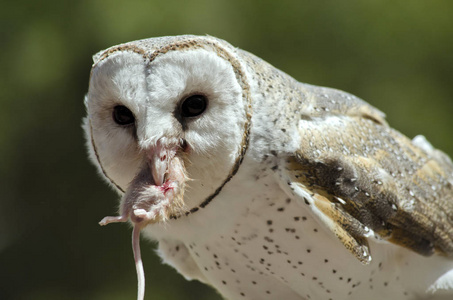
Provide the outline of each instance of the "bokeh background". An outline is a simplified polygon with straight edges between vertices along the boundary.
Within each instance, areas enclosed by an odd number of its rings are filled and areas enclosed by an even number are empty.
[[[92,54],[111,45],[142,38],[190,33],[215,35],[259,56],[303,82],[343,89],[359,96],[387,113],[390,124],[409,136],[424,134],[437,147],[453,156],[453,0],[416,1],[396,0],[342,1],[208,0],[186,1],[93,0],[67,1],[63,0],[15,1],[0,0],[0,299],[134,299],[136,295],[136,278],[130,243],[131,231],[127,225],[112,225],[102,228],[96,224],[103,216],[115,213],[118,197],[102,181],[86,158],[81,123],[84,114],[83,97],[87,89]],[[161,265],[151,242],[142,242],[147,282],[147,299],[221,299],[213,290],[196,282],[187,282],[168,266]]]

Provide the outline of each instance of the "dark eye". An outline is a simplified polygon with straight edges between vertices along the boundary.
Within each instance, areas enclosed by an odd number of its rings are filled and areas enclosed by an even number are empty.
[[[205,96],[201,95],[192,95],[184,100],[181,106],[181,113],[183,117],[195,117],[203,113],[205,110],[207,106],[207,99]]]
[[[134,123],[135,122],[135,118],[133,114],[127,107],[120,105],[114,107],[113,112],[113,120],[119,125],[129,125]]]

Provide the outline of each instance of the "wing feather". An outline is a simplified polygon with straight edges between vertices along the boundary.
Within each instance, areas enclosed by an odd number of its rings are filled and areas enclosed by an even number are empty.
[[[413,142],[403,135],[387,126],[380,113],[364,102],[354,101],[351,109],[324,109],[325,113],[309,118],[302,116],[299,125],[299,133],[302,141],[300,147],[285,160],[286,178],[293,184],[298,184],[313,194],[331,203],[331,208],[323,201],[320,210],[329,218],[339,223],[341,219],[349,219],[346,226],[340,225],[352,238],[356,239],[356,247],[361,247],[365,244],[359,240],[364,227],[368,227],[382,238],[426,256],[436,253],[453,256],[453,165],[448,157],[440,151],[430,147],[420,147],[420,142]]]

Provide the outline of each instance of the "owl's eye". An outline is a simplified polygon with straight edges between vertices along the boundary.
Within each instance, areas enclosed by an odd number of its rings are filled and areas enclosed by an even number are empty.
[[[207,99],[205,96],[201,95],[193,95],[191,96],[190,96],[184,100],[181,106],[181,113],[183,117],[195,117],[203,113],[205,110],[207,106]]]
[[[113,115],[113,120],[119,125],[123,126],[132,124],[135,122],[135,118],[133,114],[126,106],[119,105],[114,107],[112,117]]]

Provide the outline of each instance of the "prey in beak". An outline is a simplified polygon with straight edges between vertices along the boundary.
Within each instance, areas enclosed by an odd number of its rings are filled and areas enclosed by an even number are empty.
[[[111,223],[126,222],[130,219],[133,224],[133,230],[132,243],[138,279],[138,292],[137,299],[140,300],[144,299],[145,283],[144,272],[141,257],[139,241],[140,239],[140,232],[146,225],[158,222],[165,222],[172,215],[178,215],[183,211],[184,203],[184,192],[185,184],[188,179],[185,172],[183,156],[187,146],[185,142],[177,143],[164,143],[161,139],[153,147],[145,151],[145,162],[139,172],[131,182],[121,200],[119,216],[107,216],[98,223],[103,226]]]

